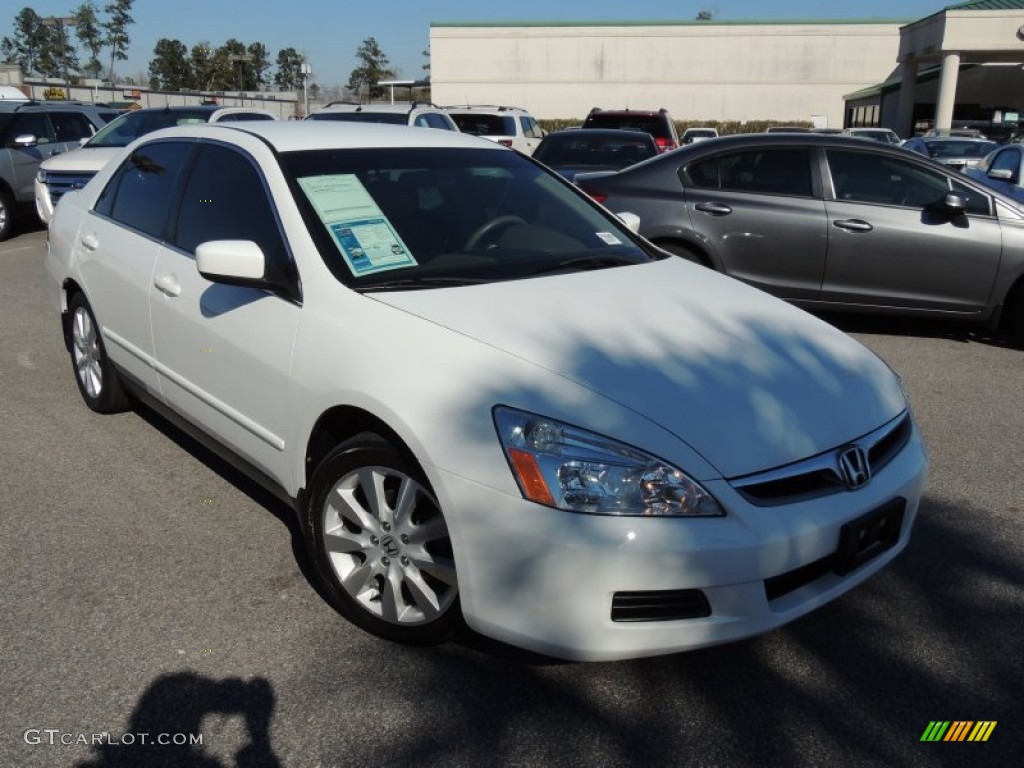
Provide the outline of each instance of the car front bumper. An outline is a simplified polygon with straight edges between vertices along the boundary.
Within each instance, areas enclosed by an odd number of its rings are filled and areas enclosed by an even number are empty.
[[[926,479],[927,459],[916,426],[906,447],[863,488],[784,506],[762,507],[748,503],[724,480],[703,484],[728,510],[721,518],[614,517],[577,514],[544,507],[473,482],[461,476],[427,467],[448,521],[456,559],[463,612],[469,626],[487,636],[544,654],[579,661],[611,660],[671,653],[719,644],[759,634],[785,624],[833,600],[881,569],[907,545]],[[906,500],[901,529],[894,545],[843,576],[828,569],[809,581],[769,600],[765,581],[831,557],[837,550],[843,525],[898,499]],[[650,621],[612,621],[612,602],[616,593],[701,590],[710,606],[710,615],[696,618]]]

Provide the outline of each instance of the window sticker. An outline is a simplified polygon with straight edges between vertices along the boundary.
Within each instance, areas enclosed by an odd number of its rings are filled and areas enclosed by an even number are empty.
[[[353,275],[358,277],[383,271],[415,266],[417,262],[374,200],[354,174],[335,175],[299,178],[299,183],[323,223],[330,233]]]
[[[605,243],[609,245],[621,245],[621,242],[616,236],[609,232],[595,232],[596,236],[602,240]]]

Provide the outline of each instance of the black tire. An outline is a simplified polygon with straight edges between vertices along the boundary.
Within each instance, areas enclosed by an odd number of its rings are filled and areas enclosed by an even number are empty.
[[[130,409],[131,404],[122,387],[117,373],[106,354],[105,346],[93,313],[83,294],[75,293],[70,300],[68,309],[69,317],[67,329],[68,337],[68,346],[76,382],[82,397],[88,407],[97,413],[106,414],[121,412]]]
[[[655,244],[663,250],[683,259],[708,268],[712,268],[710,262],[700,254],[694,250],[680,243],[668,241],[655,242]]]
[[[345,441],[326,456],[313,474],[307,517],[308,545],[317,576],[334,607],[352,623],[379,637],[409,645],[430,645],[445,641],[462,622],[451,542],[441,509],[419,465],[375,433],[365,432]],[[383,490],[383,495],[367,495],[367,488]]]
[[[12,196],[0,184],[0,241],[4,241],[10,237],[13,231],[13,226],[16,213],[15,207]]]

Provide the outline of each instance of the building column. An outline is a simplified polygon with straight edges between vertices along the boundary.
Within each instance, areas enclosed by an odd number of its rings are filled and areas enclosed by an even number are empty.
[[[915,101],[915,94],[918,64],[916,59],[910,58],[900,64],[900,74],[901,84],[899,94],[897,120],[894,129],[901,138],[911,138],[914,134],[913,116]]]
[[[944,55],[942,59],[940,75],[939,90],[935,116],[935,129],[939,130],[951,128],[955,101],[958,76],[961,56],[958,52],[951,52]]]

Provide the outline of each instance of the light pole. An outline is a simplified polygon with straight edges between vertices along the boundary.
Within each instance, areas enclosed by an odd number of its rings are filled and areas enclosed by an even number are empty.
[[[67,96],[70,100],[70,91],[69,76],[67,66],[67,43],[65,27],[70,26],[75,26],[77,23],[77,17],[51,17],[40,18],[40,23],[46,27],[57,27],[61,46],[61,67]]]
[[[312,72],[311,64],[310,66],[304,58],[301,68],[303,79],[304,112],[302,117],[307,117],[309,113],[308,80]]]
[[[253,62],[254,56],[247,54],[228,54],[227,59],[232,62]],[[238,66],[238,76],[239,92],[243,92],[242,74],[243,66]]]

